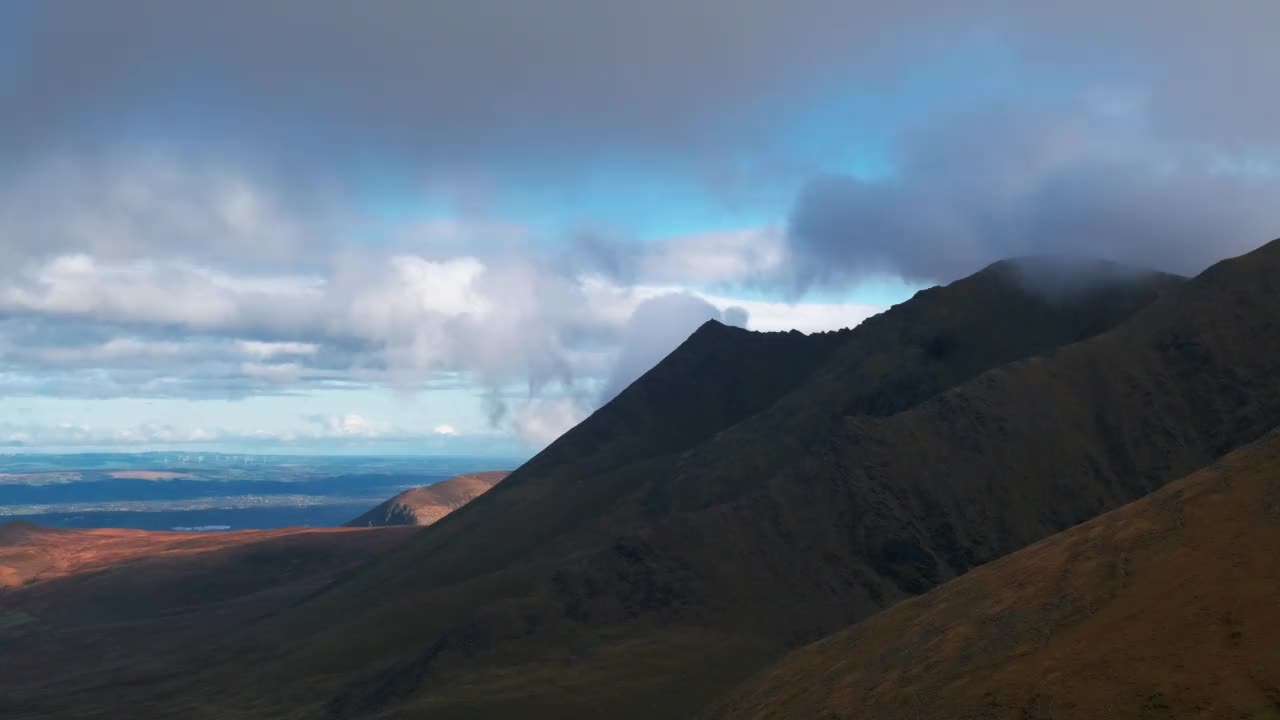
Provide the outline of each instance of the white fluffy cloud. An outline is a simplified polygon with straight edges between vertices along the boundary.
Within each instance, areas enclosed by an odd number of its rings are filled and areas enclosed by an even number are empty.
[[[0,393],[30,392],[56,370],[62,376],[42,385],[48,393],[110,395],[260,394],[354,381],[416,390],[443,373],[461,374],[494,397],[511,384],[527,384],[535,396],[550,385],[571,392],[604,381],[601,399],[609,398],[682,341],[698,324],[712,318],[770,330],[798,326],[807,331],[854,325],[869,314],[870,307],[842,305],[791,306],[692,293],[675,286],[616,285],[594,277],[566,276],[533,259],[506,259],[492,264],[470,256],[439,260],[407,255],[362,259],[358,270],[334,268],[327,274],[253,276],[181,261],[125,260],[106,262],[78,253],[35,259],[0,291],[0,309],[12,322],[0,322],[0,362],[12,377],[0,379]],[[537,442],[583,412],[552,406],[515,419],[514,428]],[[492,411],[496,420],[505,416],[505,400]],[[48,334],[63,325],[68,332]]]
[[[325,283],[322,278],[305,276],[236,274],[222,269],[181,260],[159,261],[148,258],[104,262],[83,252],[34,258],[22,266],[22,273],[0,292],[0,310],[69,317],[90,317],[98,321],[132,325],[178,326],[191,330],[286,332],[295,328],[313,327],[324,320]]]
[[[354,413],[340,416],[332,416],[317,418],[317,422],[322,426],[324,434],[335,437],[374,437],[385,434],[391,430],[389,425],[372,420],[362,415]]]
[[[567,397],[533,399],[521,404],[514,413],[514,430],[523,438],[533,444],[540,446],[551,442],[580,422],[592,411],[591,406],[573,398]]]
[[[0,447],[20,448],[29,447],[124,447],[182,445],[194,445],[215,442],[221,438],[218,431],[197,426],[181,428],[166,424],[147,423],[128,427],[109,427],[97,425],[65,423],[43,426],[30,426],[11,423],[0,423]]]
[[[281,356],[314,356],[320,347],[313,343],[287,342],[270,342],[246,340],[236,342],[237,348],[247,355],[264,359],[269,359]]]
[[[296,383],[302,375],[303,369],[298,363],[269,363],[247,362],[241,365],[242,371],[246,377],[268,383],[282,385],[290,385]]]
[[[49,154],[0,175],[0,261],[10,268],[32,255],[47,254],[93,258],[103,261],[144,258],[182,259],[200,262],[230,259],[272,264],[295,264],[303,252],[327,245],[337,221],[320,198],[311,198],[305,214],[292,207],[283,194],[268,190],[263,182],[251,178],[244,170],[212,161],[195,162],[160,150],[134,150],[129,152]],[[71,273],[77,269],[73,263],[60,268]]]
[[[9,178],[10,197],[0,203],[0,230],[8,262],[0,268],[0,395],[230,397],[301,392],[308,388],[387,385],[411,392],[443,380],[470,386],[487,399],[491,417],[537,444],[579,421],[598,402],[609,398],[682,341],[699,324],[710,317],[766,330],[787,327],[790,316],[806,331],[856,324],[867,314],[860,306],[791,306],[708,295],[688,285],[727,286],[774,272],[786,260],[781,229],[763,228],[668,239],[625,251],[632,271],[627,279],[593,274],[524,243],[531,233],[512,223],[495,220],[408,222],[389,233],[398,240],[385,247],[341,237],[342,227],[300,221],[279,192],[241,176],[192,167],[146,155],[134,168],[117,156],[109,164],[55,163],[22,181]],[[321,423],[327,436],[369,438],[410,433],[350,415]],[[446,438],[458,434],[450,424],[422,432]],[[512,405],[512,387],[528,387],[526,398]],[[65,197],[53,192],[56,182],[68,183]]]
[[[766,277],[780,270],[787,261],[786,228],[767,226],[680,236],[664,239],[647,245],[638,256],[639,276],[650,282],[696,283],[701,284],[732,283],[759,277]]]
[[[481,435],[469,438],[449,424],[440,424],[427,430],[408,428],[360,413],[312,416],[295,429],[230,429],[192,423],[144,422],[119,426],[96,423],[41,423],[0,422],[0,448],[25,449],[127,448],[135,449],[221,445],[255,446],[271,449],[330,449],[335,446],[371,448],[436,444],[440,441],[477,441],[482,448],[486,444],[504,448],[511,447],[494,437]]]

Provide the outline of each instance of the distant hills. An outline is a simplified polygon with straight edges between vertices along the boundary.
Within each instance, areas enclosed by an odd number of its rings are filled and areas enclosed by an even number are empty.
[[[511,471],[487,471],[462,474],[433,484],[409,489],[380,504],[368,512],[347,523],[351,527],[368,527],[402,525],[428,526],[469,502],[509,475]]]
[[[89,717],[133,716],[355,718],[649,718],[751,712],[810,718],[774,680],[821,683],[809,648],[778,664],[788,653],[819,639],[869,627],[923,639],[906,614],[913,608],[958,623],[947,607],[928,605],[957,587],[979,618],[996,607],[961,584],[997,576],[1015,584],[1002,611],[1027,622],[1001,629],[974,619],[974,632],[948,635],[935,663],[924,640],[877,655],[866,677],[828,668],[836,688],[815,698],[838,717],[912,717],[898,704],[845,704],[837,689],[866,681],[892,698],[899,681],[945,696],[957,687],[986,688],[1036,717],[1055,717],[1056,690],[1038,707],[997,677],[969,677],[984,657],[999,668],[1010,649],[1070,641],[1079,608],[1106,610],[1114,584],[1063,586],[1067,604],[1054,608],[1044,577],[1073,582],[1113,565],[1112,550],[1133,547],[1133,578],[1155,589],[1174,568],[1179,532],[1154,532],[1132,546],[1109,514],[1093,527],[1115,539],[1093,545],[1070,533],[1050,541],[1075,552],[1054,576],[1051,554],[1010,554],[1133,501],[1210,465],[1280,425],[1280,251],[1280,240],[1187,279],[1096,263],[1037,257],[1004,261],[951,285],[926,291],[851,330],[813,335],[750,332],[710,322],[612,401],[490,490],[354,572],[202,651],[201,670],[175,676],[139,670],[125,683],[12,695],[12,707]],[[1150,675],[1127,675],[1157,713],[1170,706],[1154,676],[1182,671],[1144,655]],[[1253,629],[1261,621],[1262,605],[1245,603],[1230,622]],[[1166,646],[1180,653],[1208,651],[1217,634]],[[160,641],[147,632],[125,642],[133,655]],[[1173,488],[1149,502],[1176,505],[1192,497]],[[1280,591],[1274,574],[1261,574],[1252,592]],[[1244,452],[1262,469],[1271,463],[1264,444]],[[1107,633],[1081,635],[1080,658]],[[1180,514],[1136,512],[1154,526]],[[837,635],[823,646],[854,654]],[[1024,635],[1032,625],[1048,628],[1039,639]],[[1066,675],[1062,687],[1089,687]]]

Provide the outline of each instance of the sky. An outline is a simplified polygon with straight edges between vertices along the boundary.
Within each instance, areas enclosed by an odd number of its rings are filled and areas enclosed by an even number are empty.
[[[953,281],[1005,256],[1084,255],[1189,275],[1280,236],[1280,92],[1278,88],[1280,5],[1271,0],[972,1],[744,0],[340,1],[11,0],[0,4],[0,451],[199,449],[239,451],[529,455],[610,399],[708,319],[765,331],[847,328],[928,286]]]

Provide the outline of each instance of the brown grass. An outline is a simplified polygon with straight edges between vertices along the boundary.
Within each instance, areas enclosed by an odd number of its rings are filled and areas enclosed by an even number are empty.
[[[189,558],[198,563],[197,556],[291,538],[294,542],[311,543],[343,542],[337,535],[351,533],[351,529],[327,528],[290,528],[217,532],[176,532],[123,529],[97,529],[75,530],[47,528],[22,522],[0,524],[0,587],[14,587],[112,568],[132,561]]]
[[[1280,711],[1280,512],[1280,435],[1273,435],[1157,493],[997,561],[795,653],[759,677],[720,710],[718,717],[759,720],[789,718],[905,720],[909,719],[1270,718]]]
[[[239,655],[228,647],[244,629],[303,600],[374,557],[388,552],[416,532],[416,528],[336,529],[287,528],[278,530],[213,533],[152,532],[132,530],[56,530],[18,522],[0,525],[0,667],[0,718],[73,717],[96,706],[77,702],[78,693],[94,692],[115,699],[128,689],[191,673],[216,658],[229,663]],[[112,709],[108,715],[130,717],[135,712]]]
[[[477,472],[462,474],[431,485],[411,488],[380,504],[368,512],[346,524],[352,527],[370,527],[390,525],[413,525],[424,526],[433,524],[487,491],[511,473],[505,470]]]

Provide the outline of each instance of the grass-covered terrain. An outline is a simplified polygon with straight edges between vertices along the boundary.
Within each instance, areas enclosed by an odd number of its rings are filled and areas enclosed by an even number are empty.
[[[467,473],[425,486],[410,488],[383,502],[345,524],[352,527],[370,527],[394,525],[431,525],[481,495],[510,474],[509,470],[499,470]]]
[[[715,716],[727,720],[811,718],[886,720],[933,719],[1209,717],[1258,719],[1275,717],[1280,698],[1280,625],[1275,622],[1280,577],[1280,434],[1275,433],[1142,499],[1000,559],[790,655],[722,703]]]
[[[373,557],[383,555],[412,536],[413,528],[339,529],[289,529],[204,533],[53,529],[20,522],[0,523],[0,674],[5,690],[0,699],[0,717],[71,717],[104,709],[95,702],[79,707],[76,699],[83,693],[125,691],[138,678],[171,678],[200,670],[212,647],[301,601]],[[136,713],[117,709],[125,717]]]

